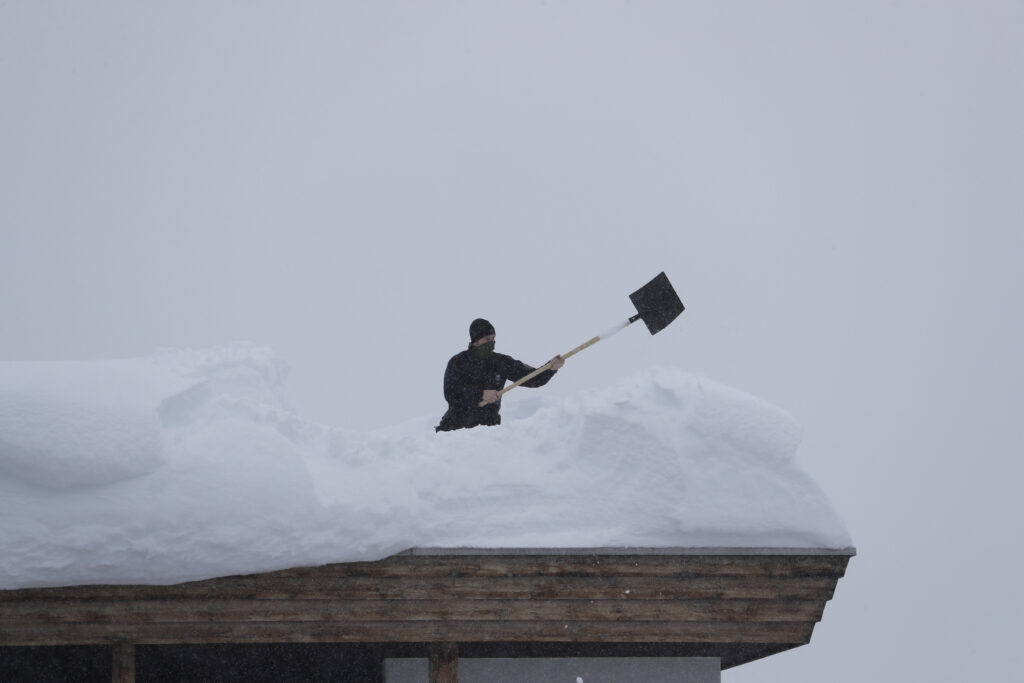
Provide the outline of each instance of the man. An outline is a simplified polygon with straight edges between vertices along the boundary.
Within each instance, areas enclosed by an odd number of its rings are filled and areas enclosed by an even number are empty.
[[[449,407],[435,431],[447,431],[484,425],[497,425],[501,422],[499,392],[507,380],[516,381],[536,370],[509,356],[494,352],[495,340],[495,328],[485,319],[475,319],[470,326],[470,343],[468,349],[450,358],[444,376],[444,395]],[[564,359],[559,355],[551,360],[551,369],[544,371],[520,386],[539,387],[547,383],[564,364]],[[487,403],[480,407],[480,401]]]

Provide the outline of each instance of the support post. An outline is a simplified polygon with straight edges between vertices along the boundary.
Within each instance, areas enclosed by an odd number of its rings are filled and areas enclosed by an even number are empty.
[[[112,649],[112,683],[135,683],[135,651],[134,644],[130,642],[118,642],[113,644]]]
[[[429,683],[458,683],[458,652],[456,643],[440,643],[431,646],[429,654]]]

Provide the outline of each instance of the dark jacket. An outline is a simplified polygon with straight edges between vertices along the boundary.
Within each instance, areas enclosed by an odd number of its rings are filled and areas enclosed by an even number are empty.
[[[478,406],[485,389],[501,390],[507,381],[516,381],[534,371],[532,367],[507,355],[493,352],[485,358],[478,357],[470,348],[450,358],[444,376],[444,395],[449,407],[435,431],[447,431],[484,425],[500,425],[500,400],[482,407]],[[540,387],[547,383],[557,371],[547,370],[521,385],[527,387]]]

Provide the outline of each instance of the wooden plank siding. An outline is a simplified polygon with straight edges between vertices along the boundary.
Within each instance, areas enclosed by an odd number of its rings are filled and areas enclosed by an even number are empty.
[[[401,554],[378,561],[336,564],[206,580],[167,586],[114,585],[0,590],[0,646],[243,643],[360,643],[421,645],[425,654],[456,643],[462,653],[487,644],[595,644],[647,645],[723,653],[723,667],[807,643],[854,551],[745,552],[631,554],[616,548],[616,553],[505,553]]]

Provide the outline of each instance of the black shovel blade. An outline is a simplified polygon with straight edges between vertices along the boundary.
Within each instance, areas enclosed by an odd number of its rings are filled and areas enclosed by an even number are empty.
[[[633,293],[629,297],[638,311],[638,317],[643,320],[651,334],[655,334],[670,324],[670,323],[686,309],[663,271],[648,283]]]

